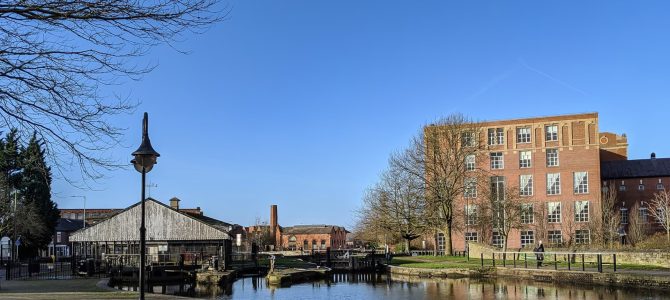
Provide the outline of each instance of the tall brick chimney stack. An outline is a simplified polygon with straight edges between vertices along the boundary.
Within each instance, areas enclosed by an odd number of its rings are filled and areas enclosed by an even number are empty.
[[[179,205],[180,199],[176,198],[178,197],[174,197],[170,199],[170,207],[176,210],[179,210]]]
[[[270,237],[271,235],[272,244],[274,245],[275,249],[278,247],[278,242],[276,236],[278,228],[278,222],[277,205],[271,205],[270,222]]]

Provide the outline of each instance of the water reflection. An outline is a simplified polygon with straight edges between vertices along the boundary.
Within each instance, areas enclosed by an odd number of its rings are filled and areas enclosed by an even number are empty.
[[[269,286],[264,277],[246,277],[226,286],[207,286],[185,287],[171,286],[153,288],[156,293],[179,294],[193,297],[213,299],[470,299],[474,300],[505,299],[521,299],[525,300],[542,299],[567,299],[571,300],[602,299],[631,299],[670,300],[670,294],[662,291],[608,288],[597,286],[582,286],[555,284],[548,282],[519,281],[511,279],[431,279],[371,273],[357,274],[340,273],[332,275],[328,280],[297,284],[286,287]]]

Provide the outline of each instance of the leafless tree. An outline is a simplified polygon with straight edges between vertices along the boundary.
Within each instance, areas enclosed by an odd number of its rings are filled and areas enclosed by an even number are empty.
[[[131,100],[104,92],[106,86],[113,86],[128,80],[136,80],[153,68],[152,64],[143,64],[140,60],[153,45],[171,44],[182,39],[185,32],[200,32],[213,23],[225,18],[229,10],[219,5],[217,0],[153,0],[143,1],[121,0],[112,1],[104,0],[75,1],[69,0],[8,0],[0,2],[0,131],[17,127],[24,140],[34,133],[44,141],[48,156],[61,174],[73,166],[78,166],[84,179],[99,178],[102,170],[116,168],[126,164],[104,153],[119,143],[124,129],[110,120],[112,116],[132,112],[137,105]]]
[[[666,232],[667,239],[670,243],[670,194],[667,190],[663,190],[654,194],[654,198],[650,201],[649,206],[649,215],[651,215]]]
[[[460,114],[453,114],[433,124],[426,126],[423,131],[411,140],[407,155],[395,158],[393,163],[405,170],[425,183],[426,206],[431,213],[430,220],[434,226],[445,234],[445,252],[448,256],[453,254],[452,243],[452,232],[458,224],[458,219],[456,215],[459,211],[454,204],[464,193],[467,188],[466,179],[479,176],[475,175],[479,169],[468,170],[466,160],[469,156],[477,163],[481,162],[485,147],[483,140],[480,124],[471,120]]]
[[[603,186],[601,198],[601,210],[594,210],[594,214],[589,223],[589,228],[592,233],[594,243],[611,248],[617,243],[618,243],[619,237],[618,231],[621,223],[621,216],[616,209],[616,204],[618,201],[618,193],[616,189],[616,185],[614,181],[606,181]]]
[[[421,236],[426,230],[429,224],[426,217],[427,210],[422,181],[402,169],[390,164],[389,169],[382,174],[379,182],[367,192],[361,212],[362,221],[372,228],[377,227],[383,229],[387,232],[405,240],[405,251],[409,251],[411,241]],[[408,152],[403,152],[394,156],[404,155]]]
[[[628,221],[627,239],[630,243],[633,246],[642,241],[648,236],[649,230],[648,217],[646,221],[641,214],[643,210],[648,212],[647,208],[642,206],[638,203],[634,203],[630,211]]]
[[[504,182],[497,182],[492,180],[490,188],[486,198],[489,202],[487,208],[488,212],[491,216],[491,228],[501,236],[503,240],[503,252],[507,251],[509,237],[512,230],[519,231],[530,227],[530,223],[524,222],[524,216],[528,216],[532,213],[523,206],[527,204],[527,200],[520,196],[518,187],[508,185]]]

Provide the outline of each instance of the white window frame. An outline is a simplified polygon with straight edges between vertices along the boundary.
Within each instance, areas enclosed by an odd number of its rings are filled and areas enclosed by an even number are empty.
[[[470,154],[465,156],[465,167],[466,171],[471,171],[475,170],[476,166],[476,157],[474,154]]]
[[[476,143],[476,133],[471,131],[466,131],[468,132],[463,132],[461,135],[461,141],[463,146],[466,147],[474,147]]]
[[[561,230],[549,230],[547,236],[550,244],[559,245],[563,243],[562,232]]]
[[[589,217],[590,201],[575,201],[575,221],[578,222],[589,222]]]
[[[561,223],[561,219],[562,215],[561,210],[561,202],[548,202],[547,205],[548,210],[547,219],[548,223]]]
[[[520,192],[520,196],[532,196],[533,194],[533,175],[529,174],[524,174],[519,176],[520,187],[519,192]]]
[[[465,178],[464,181],[465,188],[463,194],[465,198],[476,198],[477,196],[477,185],[476,178]]]
[[[576,230],[575,231],[575,243],[578,244],[590,244],[590,230],[586,229],[578,229]],[[584,238],[583,234],[586,233],[586,235]]]
[[[466,232],[465,235],[465,240],[467,241],[474,242],[478,242],[478,232]]]
[[[622,207],[620,210],[621,224],[628,224],[629,218],[629,213],[628,208]]]
[[[477,205],[471,204],[470,205],[466,205],[465,209],[466,211],[466,225],[476,225],[477,221]]]
[[[559,156],[559,149],[557,148],[548,148],[550,149],[546,149],[546,166],[549,167],[556,167],[560,165]]]
[[[526,204],[522,204],[521,213],[521,223],[526,224],[533,224],[534,222],[534,208],[532,203],[528,203]]]
[[[504,169],[504,154],[501,152],[491,152],[490,155],[490,167],[492,170],[503,169]]]
[[[531,143],[531,141],[532,131],[530,126],[525,126],[521,127],[517,127],[516,129],[517,135],[517,144],[527,143]]]
[[[588,177],[588,172],[574,172],[573,175],[573,181],[574,193],[577,194],[588,194],[589,190]]]
[[[558,125],[554,124],[550,125],[546,125],[545,128],[545,141],[558,141]]]
[[[646,207],[639,207],[639,219],[644,223],[648,223],[649,221],[649,217],[648,208]]]
[[[520,233],[521,248],[522,247],[524,247],[528,245],[534,245],[535,241],[534,231],[532,230],[522,230]]]
[[[547,195],[560,195],[561,193],[561,186],[560,173],[548,173],[546,178],[547,180]]]
[[[492,236],[492,245],[498,247],[502,247],[504,243],[504,240],[502,235],[496,231],[493,231]]]
[[[532,166],[532,154],[530,150],[526,150],[528,151],[520,151],[519,154],[519,167],[522,168],[531,168]]]
[[[498,145],[504,145],[505,141],[504,136],[504,128],[496,128],[496,137]]]

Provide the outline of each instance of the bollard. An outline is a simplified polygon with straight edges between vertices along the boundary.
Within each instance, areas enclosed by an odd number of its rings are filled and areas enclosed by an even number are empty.
[[[613,265],[614,271],[615,273],[617,269],[616,260],[616,254],[613,254]]]
[[[483,253],[480,253],[481,266],[483,269],[484,265],[483,258]]]
[[[528,254],[524,253],[524,268],[527,268],[527,255]]]
[[[515,269],[516,267],[516,260],[517,258],[516,253],[513,253],[513,263]]]
[[[504,253],[502,254],[503,262],[503,267],[506,267],[506,253]]]
[[[494,269],[495,267],[495,253],[492,253],[492,262]]]
[[[603,269],[602,268],[602,254],[598,254],[597,257],[598,272],[602,273]]]
[[[581,255],[582,259],[582,271],[585,271],[585,258],[584,254]]]
[[[567,255],[568,270],[571,270],[571,259],[570,255]]]

